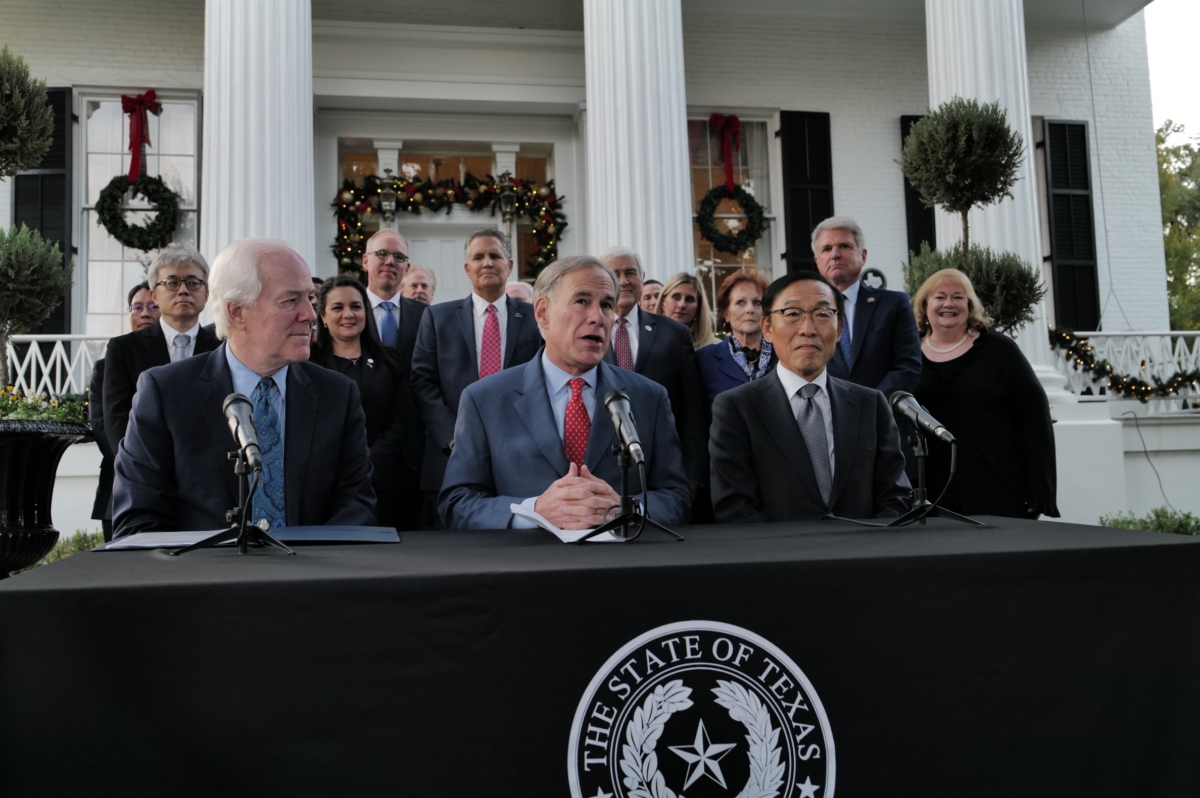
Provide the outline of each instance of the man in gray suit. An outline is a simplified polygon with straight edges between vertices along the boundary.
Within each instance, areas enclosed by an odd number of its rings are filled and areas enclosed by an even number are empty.
[[[825,277],[815,272],[797,272],[774,281],[763,295],[763,338],[772,344],[780,360],[775,374],[716,395],[710,441],[713,505],[717,521],[727,523],[819,519],[828,514],[854,518],[895,516],[906,510],[911,486],[905,474],[898,432],[886,399],[880,392],[829,376],[826,366],[835,354],[843,326],[843,297]]]
[[[534,306],[537,322],[545,337],[545,348],[528,363],[482,379],[463,390],[454,435],[455,443],[437,506],[447,528],[500,528],[525,526],[510,510],[512,503],[522,504],[563,529],[581,529],[599,526],[607,510],[619,502],[620,469],[612,449],[618,438],[604,400],[608,392],[619,387],[627,393],[645,453],[649,517],[665,525],[685,522],[690,512],[690,492],[683,466],[675,423],[665,388],[638,374],[603,362],[614,321],[618,290],[616,276],[595,258],[577,255],[549,264],[536,281]]]
[[[361,401],[356,383],[336,372],[308,363],[310,330],[316,317],[309,299],[314,289],[306,263],[283,242],[249,239],[231,243],[214,261],[210,281],[217,333],[228,339],[218,349],[145,371],[139,379],[127,430],[116,457],[113,508],[115,537],[146,531],[211,530],[226,528],[225,512],[236,505],[238,493],[232,464],[225,455],[238,448],[222,410],[224,399],[235,391],[246,395],[254,406],[253,420],[264,462],[260,485],[254,495],[249,520],[264,521],[272,527],[328,524],[373,525],[375,502]]]

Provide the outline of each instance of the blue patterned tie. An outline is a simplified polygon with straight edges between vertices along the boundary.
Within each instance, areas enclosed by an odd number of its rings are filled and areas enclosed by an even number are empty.
[[[252,500],[253,520],[266,519],[271,528],[286,526],[286,514],[284,472],[284,447],[277,412],[271,402],[272,392],[276,390],[274,378],[266,377],[260,380],[253,419],[262,456],[263,466],[260,485]]]
[[[395,305],[389,301],[384,301],[379,304],[385,311],[385,316],[380,331],[382,343],[388,347],[395,348],[398,332],[398,328],[396,319],[392,312]]]

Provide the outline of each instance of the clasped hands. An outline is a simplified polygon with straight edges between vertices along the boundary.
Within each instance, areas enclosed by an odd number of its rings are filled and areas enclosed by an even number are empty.
[[[605,513],[611,506],[620,504],[620,497],[607,482],[591,474],[586,466],[579,467],[571,463],[567,474],[551,484],[535,503],[534,510],[560,529],[579,530],[599,526],[603,521]]]

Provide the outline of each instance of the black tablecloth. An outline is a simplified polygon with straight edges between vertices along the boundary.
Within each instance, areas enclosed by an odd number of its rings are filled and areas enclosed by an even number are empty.
[[[750,629],[788,654],[810,679],[826,709],[837,751],[836,795],[1195,795],[1200,793],[1200,566],[1200,541],[1171,535],[987,518],[990,528],[976,530],[941,521],[906,531],[867,530],[834,523],[683,529],[687,543],[651,538],[629,545],[566,546],[533,531],[406,533],[401,545],[309,547],[293,558],[276,551],[202,551],[177,559],[159,551],[88,553],[0,582],[0,795],[271,795],[568,796],[568,738],[577,705],[594,675],[626,642],[661,624],[701,619]],[[687,795],[725,794],[703,779]]]

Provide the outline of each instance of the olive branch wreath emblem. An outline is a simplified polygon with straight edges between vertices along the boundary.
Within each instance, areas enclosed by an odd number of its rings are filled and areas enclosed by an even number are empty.
[[[656,745],[671,714],[692,707],[691,688],[684,687],[681,680],[674,680],[655,687],[642,706],[636,709],[626,729],[626,742],[622,747],[621,767],[629,798],[681,798],[668,787],[657,765]],[[718,687],[713,689],[717,704],[728,710],[731,718],[743,724],[747,731],[746,741],[749,745],[750,777],[737,798],[775,798],[779,794],[784,768],[778,743],[780,730],[773,727],[767,708],[757,696],[736,683],[718,679]]]

